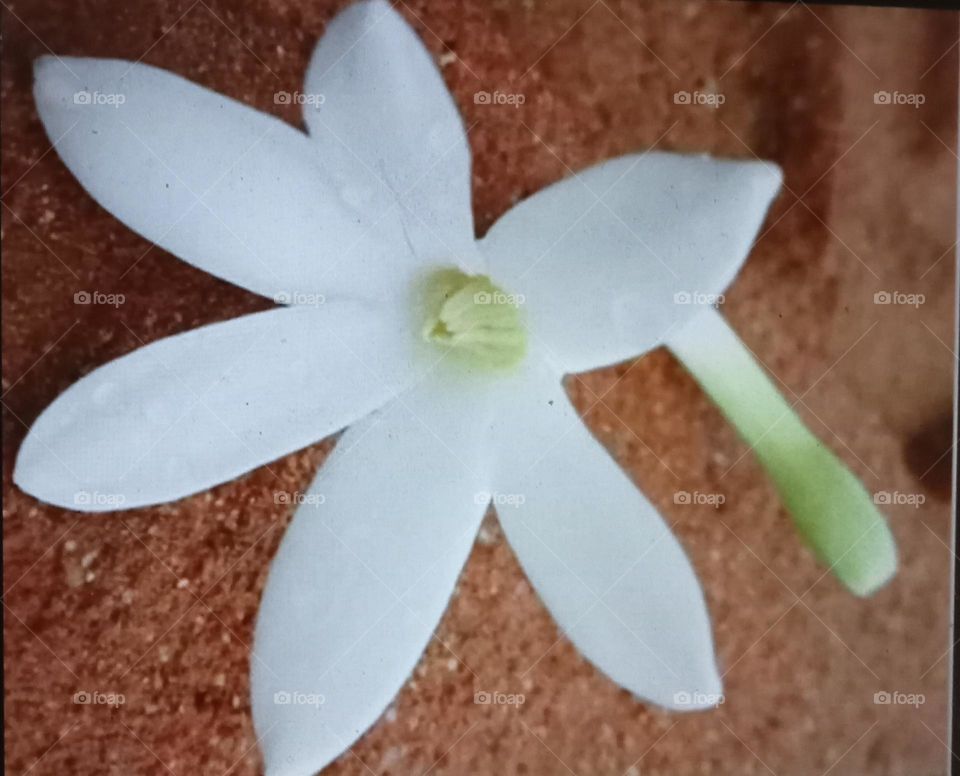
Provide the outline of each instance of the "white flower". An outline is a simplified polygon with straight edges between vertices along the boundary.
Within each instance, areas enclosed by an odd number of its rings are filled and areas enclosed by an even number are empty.
[[[375,0],[352,5],[331,22],[312,59],[300,102],[309,134],[151,66],[111,60],[44,57],[37,63],[35,97],[43,123],[65,163],[95,200],[141,235],[211,274],[288,305],[160,340],[102,367],[66,390],[37,420],[20,452],[14,477],[21,488],[54,505],[88,511],[141,507],[197,493],[347,428],[308,492],[297,496],[298,510],[275,559],[262,600],[251,663],[254,720],[270,774],[309,774],[327,765],[373,723],[408,677],[438,623],[491,499],[518,559],[566,636],[613,681],[662,707],[686,709],[714,705],[722,692],[703,595],[683,551],[656,511],[590,435],[564,393],[562,375],[623,361],[667,341],[752,442],[765,416],[744,418],[716,355],[730,358],[767,400],[745,403],[779,412],[772,389],[716,313],[695,304],[699,295],[714,301],[741,266],[781,179],[775,165],[650,152],[613,159],[554,185],[513,208],[477,242],[470,204],[470,152],[461,119],[429,54],[387,2]],[[797,475],[788,455],[757,445],[762,459],[788,496],[777,467]],[[872,573],[852,585],[870,589],[883,579]]]

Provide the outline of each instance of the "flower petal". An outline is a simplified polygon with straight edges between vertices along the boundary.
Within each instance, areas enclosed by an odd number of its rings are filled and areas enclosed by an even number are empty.
[[[512,391],[514,397],[497,423],[498,451],[493,500],[505,533],[526,573],[565,634],[584,655],[614,681],[639,696],[667,708],[682,710],[707,707],[720,702],[721,684],[715,664],[710,625],[701,588],[679,543],[651,504],[593,438],[570,403],[558,379],[542,370],[532,370],[529,385]]]
[[[288,529],[271,569],[261,604],[252,659],[253,717],[270,776],[306,776],[320,770],[348,747],[378,718],[409,676],[444,611],[488,503],[481,425],[459,400],[430,381],[348,429],[321,470]]]
[[[63,162],[98,202],[133,230],[202,270],[257,293],[282,301],[282,296],[303,293],[386,296],[405,264],[403,244],[391,245],[388,257],[383,237],[358,224],[335,191],[325,184],[310,138],[285,123],[165,71],[146,65],[116,60],[44,57],[36,61],[34,94],[41,119]]]
[[[398,338],[396,318],[359,303],[342,301],[315,308],[300,306],[267,311],[204,327],[149,344],[98,369],[71,386],[39,416],[19,451],[14,480],[23,490],[48,503],[85,512],[133,508],[177,499],[219,484],[331,434],[383,404],[415,378],[409,355]]]
[[[489,260],[492,278],[510,292],[524,295],[532,330],[556,356],[566,372],[584,371],[633,357],[659,344],[668,330],[691,314],[705,295],[717,295],[729,284],[744,261],[769,206],[781,183],[780,169],[769,163],[719,160],[708,157],[649,152],[612,159],[552,185],[516,206],[497,221],[479,245]]]
[[[397,223],[422,261],[456,263],[474,273],[483,271],[474,241],[471,204],[470,151],[459,112],[429,51],[400,15],[384,0],[362,0],[351,5],[332,20],[315,51],[306,76],[305,120],[328,175],[360,210]]]

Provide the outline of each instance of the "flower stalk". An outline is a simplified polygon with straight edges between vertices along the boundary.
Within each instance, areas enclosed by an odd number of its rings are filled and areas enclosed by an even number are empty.
[[[751,448],[774,483],[803,538],[843,584],[860,597],[872,594],[894,575],[897,564],[896,547],[888,525],[860,480],[807,428],[724,318],[716,310],[710,309],[694,317],[668,342],[669,346]]]

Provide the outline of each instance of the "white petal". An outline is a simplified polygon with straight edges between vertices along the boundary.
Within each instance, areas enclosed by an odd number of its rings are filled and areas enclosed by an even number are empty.
[[[488,258],[492,277],[509,293],[524,294],[531,327],[568,372],[582,371],[627,359],[659,344],[667,332],[728,285],[744,262],[769,205],[781,185],[781,170],[770,163],[719,160],[708,157],[651,152],[612,159],[552,185],[512,209],[495,224],[479,245]]]
[[[305,80],[305,120],[331,180],[339,181],[348,198],[385,221],[398,218],[417,255],[426,262],[458,263],[476,272],[482,271],[474,243],[471,203],[470,152],[460,115],[428,50],[399,14],[384,0],[363,0],[349,6],[330,23],[313,56]]]
[[[300,293],[385,296],[406,263],[403,244],[390,246],[359,224],[335,191],[325,184],[311,139],[283,122],[155,67],[116,60],[45,57],[36,60],[34,93],[40,116],[63,161],[93,198],[137,233],[204,271],[271,298]]]
[[[431,384],[414,390],[346,431],[310,489],[313,502],[301,506],[286,534],[272,566],[260,608],[252,660],[253,717],[270,776],[304,776],[315,773],[351,745],[378,718],[410,674],[443,613],[489,500],[481,439],[483,430],[469,407]],[[284,703],[313,696],[323,704]]]
[[[493,499],[505,533],[527,575],[566,636],[600,670],[628,690],[663,707],[684,710],[718,704],[722,685],[716,669],[709,621],[701,588],[681,547],[655,509],[589,433],[553,374],[533,370],[527,387],[517,387],[496,424],[498,450]]]
[[[398,340],[396,319],[357,302],[331,302],[318,308],[294,307],[272,310],[208,326],[154,342],[100,368],[72,385],[39,416],[19,451],[14,480],[22,489],[51,504],[84,511],[132,508],[173,500],[219,484],[333,433],[385,403],[414,379],[409,354]]]

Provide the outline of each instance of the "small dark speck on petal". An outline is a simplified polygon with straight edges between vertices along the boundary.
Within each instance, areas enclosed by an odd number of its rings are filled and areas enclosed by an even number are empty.
[[[553,406],[554,402],[553,400],[549,400],[548,403],[551,406]]]

